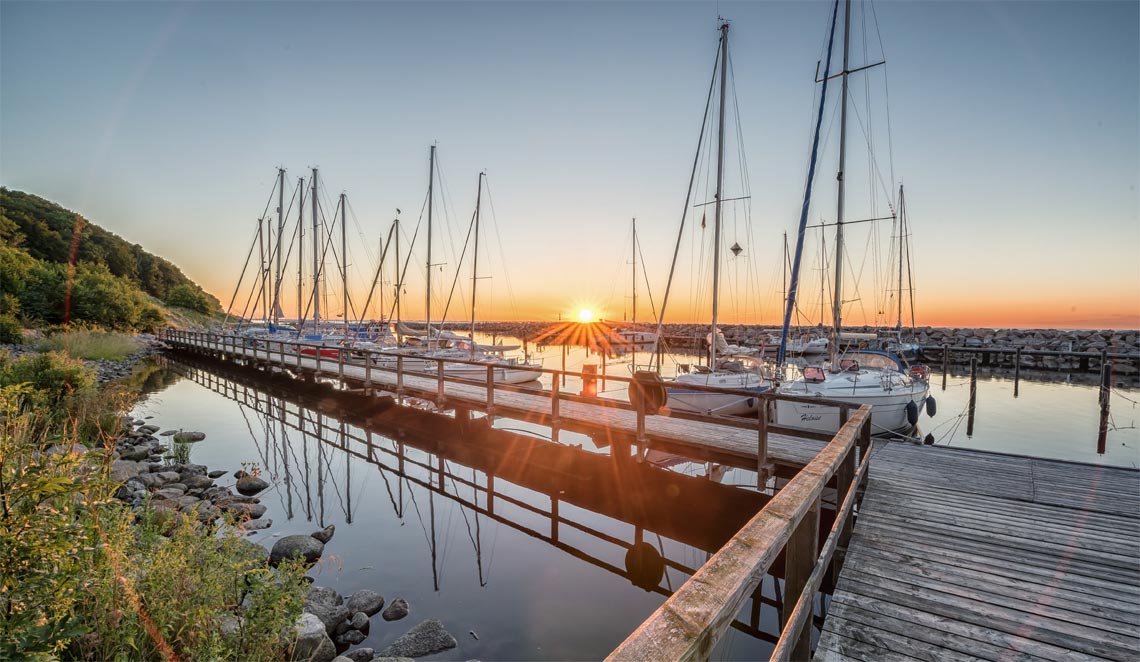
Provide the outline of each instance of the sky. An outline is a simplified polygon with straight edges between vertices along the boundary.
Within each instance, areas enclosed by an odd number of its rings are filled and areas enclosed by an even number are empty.
[[[424,238],[420,210],[427,196],[429,145],[436,144],[440,170],[434,197],[433,318],[438,318],[458,268],[460,286],[448,318],[470,314],[471,259],[458,259],[475,205],[478,172],[485,171],[477,310],[480,319],[558,319],[585,309],[618,321],[631,315],[631,218],[638,218],[639,321],[661,308],[717,49],[718,13],[731,20],[719,321],[774,324],[782,315],[784,232],[796,236],[831,8],[830,2],[430,3],[28,3],[0,2],[0,184],[57,202],[173,263],[228,304],[278,172],[287,169],[286,207],[298,178],[319,167],[323,214],[331,221],[339,193],[348,196],[349,285],[355,302],[363,302],[381,244],[399,208],[404,252],[421,222],[405,286],[404,317],[423,319]],[[850,67],[887,63],[850,76],[846,219],[889,216],[900,183],[905,185],[916,323],[924,326],[1140,328],[1140,4],[1133,2],[862,2],[853,3]],[[890,220],[847,226],[843,296],[846,323],[895,323],[897,288]],[[713,206],[690,207],[665,320],[707,322],[711,314]],[[834,222],[836,212],[838,78],[829,83],[810,223]],[[834,253],[834,228],[806,233],[798,321],[820,321],[821,255]],[[715,141],[705,141],[690,206],[713,200]],[[281,297],[287,315],[296,309],[294,261]],[[339,279],[326,278],[328,310],[339,313]]]

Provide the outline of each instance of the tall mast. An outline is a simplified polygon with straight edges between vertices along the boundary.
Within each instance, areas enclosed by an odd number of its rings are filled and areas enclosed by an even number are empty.
[[[261,218],[259,222],[258,236],[260,267],[259,266],[260,294],[261,315],[263,322],[266,318],[266,287],[267,267],[265,251],[265,244],[264,229],[267,223],[267,219]]]
[[[320,321],[320,297],[319,286],[321,270],[320,222],[318,208],[318,168],[312,168],[311,197],[313,224],[313,317],[315,333],[319,327]]]
[[[832,364],[834,369],[838,369],[837,354],[842,321],[842,294],[843,252],[844,248],[843,235],[845,192],[845,174],[849,64],[851,8],[851,0],[845,0],[845,16],[841,103],[841,122],[839,164],[837,176],[838,188],[837,203],[835,281],[833,307],[834,329],[835,342],[831,346]]]
[[[900,334],[899,338],[901,342],[902,314],[903,309],[902,296],[903,264],[903,244],[905,233],[905,204],[903,187],[900,183],[899,198],[898,246],[898,257],[899,261],[898,276],[898,283],[897,306],[898,310],[897,325],[897,329]]]
[[[788,259],[788,245],[787,234],[786,230],[783,234],[784,252],[782,268],[783,280],[783,290],[784,296],[783,300],[786,305],[788,297],[787,277]]]
[[[477,201],[475,213],[474,226],[474,246],[473,250],[472,287],[471,324],[471,355],[473,360],[475,356],[475,337],[476,315],[476,293],[478,277],[477,269],[478,259],[479,233],[479,227],[481,208],[481,198],[482,182],[486,172],[480,172],[478,179]]]
[[[399,211],[394,219],[395,235],[395,261],[396,277],[395,304],[396,321],[397,321],[396,331],[397,343],[401,340],[402,335],[400,331],[400,326],[402,319],[401,310],[402,288],[403,284],[402,280],[403,276],[402,263],[400,259],[400,243],[399,220]]]
[[[304,226],[303,222],[304,200],[304,194],[305,190],[303,177],[298,177],[298,231],[297,244],[298,248],[297,271],[297,331],[299,335],[301,333],[303,321],[303,234]]]
[[[710,367],[716,369],[717,326],[719,289],[719,265],[721,225],[724,152],[724,125],[726,106],[726,91],[728,22],[721,24],[721,53],[720,96],[718,135],[717,173],[715,203],[714,249],[711,334]]]
[[[637,300],[637,245],[636,222],[636,218],[632,218],[632,247],[631,251],[632,255],[632,307],[631,322],[636,324]]]
[[[427,249],[426,272],[425,317],[425,330],[427,334],[429,345],[431,340],[430,322],[431,284],[431,276],[432,264],[431,259],[432,237],[432,214],[433,204],[434,166],[436,147],[433,143],[430,149],[429,164],[429,178],[427,228]]]
[[[280,292],[282,277],[282,239],[285,225],[283,203],[283,194],[285,178],[285,170],[279,167],[278,187],[279,193],[277,239],[275,251],[276,257],[276,262],[274,271],[275,275],[273,289],[273,319],[276,324],[280,322]]]
[[[342,192],[340,196],[341,218],[341,269],[342,291],[342,313],[344,330],[344,334],[348,336],[348,301],[347,278],[346,215],[346,195]]]

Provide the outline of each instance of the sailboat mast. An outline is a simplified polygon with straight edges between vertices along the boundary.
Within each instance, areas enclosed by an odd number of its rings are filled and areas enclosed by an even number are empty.
[[[280,292],[282,275],[282,241],[285,223],[284,218],[283,195],[285,180],[285,172],[283,168],[279,168],[278,185],[279,198],[278,211],[277,240],[275,251],[276,257],[276,262],[274,270],[273,299],[273,310],[272,315],[274,323],[280,323]]]
[[[265,250],[265,244],[264,229],[268,220],[262,217],[259,221],[258,236],[260,265],[259,269],[260,293],[261,317],[263,321],[266,320],[266,286],[267,268]]]
[[[342,291],[342,313],[344,330],[344,334],[348,336],[348,301],[347,278],[347,254],[346,231],[346,195],[342,192],[340,195],[341,219],[341,269]]]
[[[631,251],[632,255],[632,305],[631,322],[636,324],[637,298],[637,245],[636,218],[632,218],[632,247]]]
[[[303,313],[303,238],[304,223],[303,221],[304,203],[304,194],[305,190],[303,177],[298,177],[298,238],[297,244],[298,248],[297,271],[297,331],[299,335],[302,329],[304,311]]]
[[[836,360],[842,321],[842,294],[843,252],[844,248],[843,235],[845,192],[845,178],[847,115],[849,88],[849,68],[851,1],[845,0],[845,17],[842,79],[840,148],[839,155],[836,233],[835,285],[834,292],[833,309],[835,342],[831,345],[832,365],[837,369],[839,364]]]
[[[477,201],[475,213],[474,226],[474,241],[472,275],[472,293],[471,316],[471,356],[474,360],[475,354],[476,299],[476,295],[478,276],[477,270],[478,260],[479,232],[479,227],[481,208],[481,198],[482,182],[486,172],[480,172],[478,179]]]
[[[403,280],[403,272],[401,268],[402,263],[400,259],[400,242],[399,219],[398,212],[394,221],[395,233],[395,261],[396,277],[395,308],[397,325],[396,326],[396,335],[398,345],[402,338],[400,327],[402,318],[401,311],[401,305]]]
[[[320,321],[320,299],[319,284],[321,273],[320,223],[318,209],[318,168],[312,168],[312,176],[311,189],[313,225],[313,317],[315,333],[319,327]]]
[[[434,167],[436,147],[434,143],[430,148],[429,165],[429,179],[427,225],[427,249],[426,272],[425,317],[425,327],[429,344],[431,340],[430,320],[431,286],[431,275],[432,265],[431,260],[432,238],[432,211],[433,207]]]
[[[717,319],[718,315],[721,220],[722,216],[722,195],[725,133],[724,126],[726,107],[726,90],[728,34],[729,25],[725,21],[721,26],[721,59],[718,137],[717,172],[715,204],[713,275],[710,366],[714,371],[716,366],[716,350],[718,337]]]
[[[784,252],[784,257],[782,266],[783,282],[783,294],[784,292],[783,302],[786,304],[788,297],[787,277],[788,259],[788,246],[787,233],[786,230],[783,234]]]
[[[898,257],[899,261],[898,276],[898,283],[897,306],[898,310],[897,325],[901,340],[902,316],[903,312],[902,291],[903,269],[903,244],[905,233],[905,204],[903,187],[900,183],[899,200],[898,247]]]

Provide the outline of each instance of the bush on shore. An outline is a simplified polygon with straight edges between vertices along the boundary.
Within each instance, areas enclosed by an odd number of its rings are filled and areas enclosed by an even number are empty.
[[[79,330],[53,334],[36,342],[34,346],[38,351],[62,351],[74,358],[93,360],[98,359],[117,361],[125,359],[139,349],[141,345],[136,338],[123,334],[97,330]]]
[[[300,564],[268,568],[265,549],[248,542],[230,522],[214,530],[185,515],[163,516],[151,510],[138,514],[112,496],[119,486],[109,480],[114,442],[121,429],[119,414],[124,400],[95,389],[90,369],[59,352],[10,358],[0,354],[0,538],[0,659],[226,659],[259,660],[283,659],[290,645],[289,636],[307,589]]]

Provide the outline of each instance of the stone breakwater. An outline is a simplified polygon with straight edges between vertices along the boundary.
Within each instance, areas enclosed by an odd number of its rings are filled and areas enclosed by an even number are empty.
[[[146,420],[124,417],[114,448],[111,479],[120,485],[114,496],[138,512],[149,508],[154,517],[171,521],[176,514],[188,515],[204,525],[204,532],[226,514],[248,535],[270,528],[272,521],[263,517],[268,510],[256,495],[271,487],[256,470],[211,470],[204,465],[174,461],[169,445],[201,443],[207,436],[200,432],[170,429],[165,431]],[[373,590],[361,589],[346,599],[331,588],[311,586],[303,605],[303,611],[294,627],[296,639],[292,658],[318,662],[347,661],[360,662],[381,658],[416,658],[457,647],[458,641],[435,619],[427,619],[412,628],[379,653],[370,648],[348,649],[367,640],[373,616],[379,613],[384,621],[399,621],[411,613],[408,601],[398,596],[385,608],[385,598]],[[253,541],[244,541],[272,567],[289,558],[302,558],[306,564],[317,564],[335,533],[334,524],[313,533],[281,536],[268,551]],[[221,628],[237,631],[243,626],[241,614],[225,616]],[[74,446],[70,452],[86,452],[83,446]]]
[[[914,338],[923,348],[941,351],[942,346],[1016,351],[1019,347],[1025,350],[1045,350],[1063,352],[1083,352],[1140,355],[1140,330],[1079,330],[920,327],[914,330]],[[481,332],[522,338],[533,341],[559,325],[574,324],[573,322],[486,322],[477,326]],[[757,347],[772,344],[770,336],[779,334],[779,328],[761,325],[723,325],[721,329],[729,343]],[[693,347],[704,346],[708,330],[708,324],[665,324],[664,329],[665,336],[672,344]],[[828,330],[817,327],[792,327],[792,336],[825,334]],[[878,329],[868,326],[843,328],[845,332],[874,333]],[[630,325],[621,323],[612,323],[619,328]],[[642,328],[652,329],[652,325],[637,325]]]

